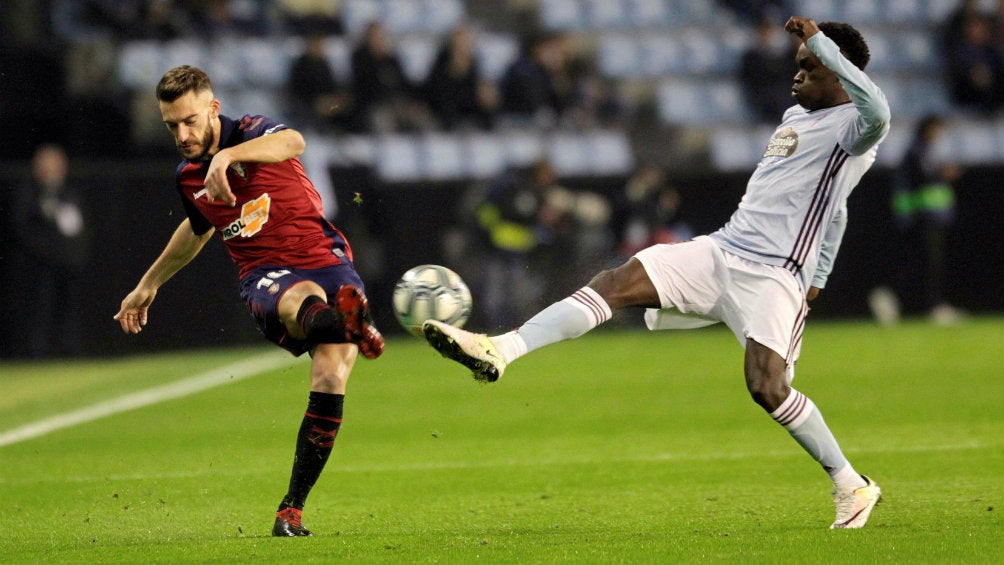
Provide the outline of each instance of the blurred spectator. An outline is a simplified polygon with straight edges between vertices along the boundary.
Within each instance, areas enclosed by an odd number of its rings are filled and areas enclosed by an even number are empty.
[[[571,121],[576,128],[583,130],[599,127],[609,128],[626,126],[628,115],[628,110],[623,100],[619,95],[616,81],[605,78],[596,73],[588,73],[578,81],[576,93],[570,113]]]
[[[277,0],[277,5],[282,17],[291,33],[305,37],[316,35],[340,35],[344,33],[344,27],[340,17],[341,0]]]
[[[501,81],[502,99],[502,112],[508,116],[531,120],[541,126],[554,126],[563,113],[572,105],[575,94],[575,85],[571,70],[571,55],[566,37],[558,32],[532,38],[524,44],[520,56],[511,63]]]
[[[962,174],[962,169],[954,163],[939,158],[936,149],[945,132],[945,124],[940,116],[926,116],[919,121],[910,145],[895,173],[892,205],[896,223],[898,239],[896,251],[903,264],[892,271],[898,279],[889,281],[890,287],[881,287],[873,291],[869,298],[872,311],[879,323],[888,324],[897,322],[902,309],[923,311],[936,323],[946,325],[962,319],[962,313],[948,303],[945,290],[947,279],[946,260],[949,236],[956,216],[956,201],[953,185]]]
[[[188,6],[192,13],[194,22],[202,37],[208,39],[230,36],[243,37],[247,36],[260,37],[268,36],[272,31],[272,22],[270,18],[269,7],[265,2],[249,0],[208,0],[197,2],[187,2]]]
[[[776,123],[787,108],[794,104],[790,89],[783,86],[792,84],[796,70],[794,61],[797,50],[797,42],[793,41],[791,34],[786,33],[783,27],[786,20],[762,19],[756,25],[756,32],[753,44],[742,54],[738,71],[744,97],[754,119],[758,122]]]
[[[1004,107],[1004,55],[999,37],[995,38],[995,22],[989,15],[981,12],[970,2],[964,2],[950,20],[944,34],[947,78],[950,95],[954,102],[967,109],[978,112],[993,113]]]
[[[306,128],[322,130],[332,127],[341,130],[360,129],[352,122],[355,118],[353,98],[350,90],[339,84],[325,52],[326,37],[322,35],[313,35],[307,39],[304,51],[291,65],[287,88],[294,118]]]
[[[964,21],[970,18],[981,16],[981,4],[980,0],[960,0],[957,7],[949,14],[945,21],[941,30],[941,40],[943,50],[947,51],[953,46],[961,42],[963,37]]]
[[[140,8],[137,21],[131,36],[137,39],[151,39],[165,41],[176,39],[187,35],[191,25],[187,13],[177,7],[174,0],[146,0]]]
[[[53,29],[56,34],[63,39],[71,42],[90,41],[103,38],[112,38],[119,39],[132,37],[139,22],[144,0],[53,0],[51,11]]]
[[[628,179],[623,192],[619,213],[621,221],[618,237],[618,253],[623,257],[630,257],[642,249],[658,243],[676,243],[689,240],[695,235],[693,229],[679,217],[681,198],[679,192],[667,183],[666,175],[663,169],[657,166],[648,165],[642,167]]]
[[[548,205],[548,193],[556,188],[557,180],[553,167],[547,160],[540,160],[527,167],[510,169],[490,184],[484,201],[477,208],[475,213],[480,231],[485,240],[483,247],[487,254],[482,280],[482,294],[480,298],[488,324],[498,327],[512,326],[538,305],[543,293],[542,277],[533,262],[566,231],[570,230],[570,220],[563,211]]]
[[[422,103],[416,86],[411,83],[404,71],[400,60],[393,50],[386,30],[378,20],[370,23],[352,54],[353,95],[358,113],[368,131],[383,132],[426,128],[430,119],[427,106]]]
[[[30,311],[17,322],[24,325],[25,355],[36,358],[57,354],[73,356],[82,354],[83,327],[81,315],[83,297],[88,281],[83,280],[84,270],[90,259],[90,232],[80,189],[67,184],[68,159],[61,146],[48,144],[38,147],[33,157],[31,179],[19,185],[14,194],[12,220],[15,242],[27,261],[25,273],[30,277],[32,288]]]
[[[482,77],[475,51],[473,34],[468,26],[460,26],[450,33],[437,55],[425,84],[426,98],[435,117],[444,129],[452,130],[463,125],[471,125],[484,129],[491,129],[499,103],[499,93],[494,84]]]

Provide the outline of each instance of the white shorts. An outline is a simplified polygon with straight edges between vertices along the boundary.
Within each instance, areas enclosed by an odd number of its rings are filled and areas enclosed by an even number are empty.
[[[790,271],[783,268],[750,261],[723,251],[706,235],[684,243],[655,245],[638,252],[635,256],[642,264],[659,294],[662,308],[646,310],[645,321],[650,330],[698,328],[720,322],[726,323],[744,348],[748,339],[752,339],[776,352],[787,362],[790,381],[800,352],[801,338],[808,309],[803,291]]]

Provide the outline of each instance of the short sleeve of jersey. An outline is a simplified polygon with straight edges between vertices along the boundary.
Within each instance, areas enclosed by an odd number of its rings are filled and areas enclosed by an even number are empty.
[[[232,143],[227,144],[227,146],[235,145],[252,139],[287,129],[286,125],[272,118],[260,115],[246,115],[238,121],[236,129],[240,136]]]
[[[193,231],[196,235],[200,235],[204,234],[208,231],[213,229],[212,225],[202,214],[191,201],[183,197],[182,201],[186,214],[190,221]]]

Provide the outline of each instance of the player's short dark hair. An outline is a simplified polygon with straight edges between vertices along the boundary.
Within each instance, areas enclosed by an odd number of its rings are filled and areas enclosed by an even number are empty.
[[[818,24],[818,28],[828,37],[835,42],[848,60],[863,71],[870,60],[870,51],[860,32],[848,23],[824,22]]]
[[[156,95],[158,100],[164,102],[173,102],[188,92],[193,91],[197,92],[205,90],[212,90],[212,85],[208,74],[195,66],[183,65],[171,69],[163,75],[156,88]]]

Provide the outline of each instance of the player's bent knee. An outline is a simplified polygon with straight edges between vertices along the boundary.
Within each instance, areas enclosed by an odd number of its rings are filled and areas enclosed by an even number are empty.
[[[353,344],[319,344],[315,349],[312,359],[311,374],[311,390],[337,394],[345,394],[348,379],[359,353],[358,347]]]
[[[751,339],[747,343],[745,365],[745,374],[748,391],[755,402],[770,413],[781,405],[791,391],[787,382],[787,369],[785,361],[774,351]]]
[[[614,269],[602,270],[593,277],[588,286],[597,292],[607,303],[611,309],[617,309],[634,306],[653,307],[659,307],[660,303],[658,293],[643,265],[634,257],[618,267]]]

